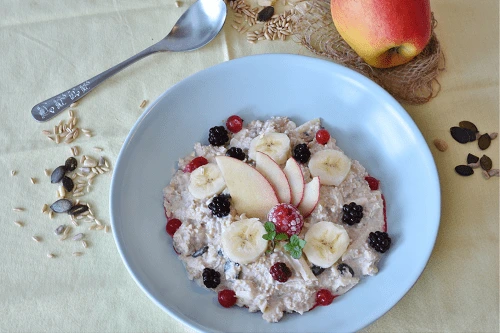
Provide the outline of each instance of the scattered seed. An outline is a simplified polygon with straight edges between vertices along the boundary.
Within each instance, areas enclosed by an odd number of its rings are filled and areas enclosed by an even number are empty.
[[[140,106],[138,107],[143,108],[146,106],[147,102],[147,100],[143,100],[140,105]],[[179,7],[178,4],[180,4],[179,1],[176,1],[176,6]]]
[[[50,207],[52,210],[53,211],[57,213],[63,213],[69,211],[73,206],[73,205],[70,200],[64,199],[60,199],[53,203]]]
[[[110,228],[107,224],[104,229],[105,233],[108,233],[110,230]]]
[[[472,122],[468,121],[462,121],[459,123],[459,127],[471,130],[472,131],[475,133],[479,131],[478,130],[477,128]]]
[[[100,147],[93,147],[93,149],[97,152],[102,152],[104,149]]]
[[[95,229],[98,230],[103,230],[104,228],[105,227],[101,225],[97,225]]]
[[[77,241],[82,240],[84,238],[84,234],[83,233],[79,233],[75,235],[72,239],[72,240]]]
[[[19,227],[23,227],[24,226],[23,222],[17,221],[15,221],[14,224],[15,224]]]
[[[85,240],[81,240],[83,241],[81,242],[83,247],[86,248],[88,248],[88,244]]]
[[[15,170],[11,170],[11,176],[15,176],[17,172]]]
[[[88,229],[89,230],[93,230],[98,226],[96,224],[92,224]]]
[[[474,155],[469,153],[467,156],[467,164],[473,163],[477,163],[479,161],[479,157],[478,157]]]
[[[57,227],[54,232],[57,236],[58,235],[62,234],[65,230],[66,226],[65,228],[65,225],[61,225]]]
[[[80,130],[85,134],[91,133],[90,132],[90,130],[82,128]]]
[[[80,252],[73,252],[73,256],[76,256],[77,257],[82,255],[84,253]]]
[[[63,234],[65,235],[69,235],[70,231],[71,233],[72,228],[69,226],[67,227],[65,228],[67,229],[65,229]]]
[[[37,236],[32,236],[32,240],[34,240],[36,242],[41,242],[41,238]]]
[[[88,133],[84,133],[84,135],[88,137],[92,137],[92,134]]]
[[[92,168],[97,166],[97,161],[95,159],[87,157],[84,161],[83,164],[84,167],[87,167]]]
[[[79,197],[84,195],[86,193],[82,192],[78,192],[80,193],[73,194],[73,197]]]
[[[60,142],[60,136],[56,134],[55,136],[55,140],[56,144],[59,144]]]
[[[77,227],[79,226],[79,224],[76,220],[72,220],[72,224]]]
[[[80,163],[83,164],[84,160],[85,162],[86,156],[87,155],[82,155],[82,157],[80,159]]]
[[[51,173],[49,169],[44,169],[44,172],[46,176],[50,176]]]
[[[498,133],[494,132],[489,134],[491,140],[493,140],[497,138],[498,137]]]
[[[75,216],[77,216],[87,211],[88,211],[88,206],[86,205],[79,204],[74,206],[68,211],[68,214]]]
[[[500,175],[500,169],[492,169],[487,172],[490,177],[497,176],[495,177],[499,177]]]
[[[76,159],[73,157],[69,157],[65,162],[64,168],[65,166],[66,171],[74,171],[76,168],[78,163]]]
[[[42,133],[45,135],[52,135],[52,132],[47,130],[42,130]]]
[[[55,258],[56,256],[52,253],[47,253],[47,257],[50,258]]]
[[[474,162],[476,163],[469,163],[466,165],[474,169],[477,168],[481,167],[480,166],[480,163],[478,162]]]
[[[451,136],[458,142],[464,144],[471,141],[470,133],[471,131],[467,129],[460,127],[451,127],[450,130]],[[474,134],[474,139],[475,137],[475,132]]]
[[[62,180],[63,187],[64,187],[67,192],[71,192],[74,188],[74,183],[72,179],[70,177],[64,176]]]
[[[97,174],[98,173],[92,173],[94,172],[90,173],[87,177],[88,180],[90,180],[94,178]]]
[[[36,184],[37,180],[36,182],[36,178],[30,177],[30,180],[32,184]]]
[[[59,241],[63,241],[67,239],[68,236],[64,234],[59,238]]]
[[[21,212],[24,211],[24,208],[18,207],[14,208],[13,207],[13,211],[17,212]]]
[[[52,219],[53,219],[53,214],[55,213],[51,210],[50,212],[49,210],[49,218]]]
[[[50,136],[47,136],[48,139],[54,142],[55,142],[54,138]]]
[[[492,161],[488,156],[484,155],[483,155],[480,160],[480,165],[483,170],[488,171],[492,168]]]
[[[478,145],[481,150],[485,150],[486,149],[490,146],[491,140],[491,138],[488,133],[484,133],[486,134],[481,135],[478,140]]]
[[[268,7],[264,7],[258,14],[257,17],[257,21],[264,22],[269,21],[272,17],[274,14],[274,7],[270,6],[266,6]]]
[[[65,175],[66,171],[66,170],[65,166],[59,166],[52,172],[51,177],[51,183],[57,183],[61,181]]]
[[[68,113],[68,114],[70,118],[74,118],[74,114],[73,110],[69,110]],[[71,108],[71,105],[70,106]]]
[[[78,102],[72,102],[74,103],[70,104],[70,107],[73,108],[77,106],[78,104]]]
[[[464,176],[469,176],[473,174],[474,172],[474,171],[470,166],[466,165],[459,165],[455,167],[455,170],[459,175]]]

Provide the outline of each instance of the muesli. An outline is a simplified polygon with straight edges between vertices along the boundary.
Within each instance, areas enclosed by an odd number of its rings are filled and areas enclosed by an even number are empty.
[[[209,130],[208,144],[195,143],[193,153],[179,160],[179,167],[168,186],[164,188],[164,208],[168,220],[166,230],[173,238],[173,247],[186,268],[188,278],[218,293],[219,303],[225,307],[237,306],[246,307],[252,312],[260,311],[267,322],[278,322],[286,312],[304,313],[319,305],[327,305],[356,285],[363,276],[377,274],[380,256],[390,248],[391,240],[386,232],[385,203],[378,180],[370,176],[361,164],[345,155],[317,118],[298,126],[286,117],[273,117],[267,121],[256,120],[246,123],[237,115],[228,118],[225,126],[215,126]]]

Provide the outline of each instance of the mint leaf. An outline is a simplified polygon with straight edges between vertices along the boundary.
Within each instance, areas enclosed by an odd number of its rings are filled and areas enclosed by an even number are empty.
[[[271,234],[267,233],[268,234],[265,234],[261,237],[264,239],[269,241],[273,240],[273,238]]]
[[[266,231],[269,233],[270,232],[275,231],[275,227],[274,223],[267,221],[269,222],[265,222],[264,226]]]
[[[285,233],[278,233],[275,238],[277,241],[288,240],[288,235]]]
[[[292,235],[289,242],[284,247],[284,249],[290,253],[293,258],[298,259],[300,258],[302,254],[302,250],[306,243],[306,241],[301,239],[296,235]]]

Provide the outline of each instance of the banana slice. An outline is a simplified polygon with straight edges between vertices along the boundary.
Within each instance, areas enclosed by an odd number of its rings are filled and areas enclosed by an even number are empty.
[[[262,223],[256,218],[251,218],[238,221],[232,223],[223,232],[221,236],[221,241],[223,250],[230,260],[241,264],[245,264],[253,262],[259,258],[265,251],[268,245],[268,241],[262,238],[266,231]]]
[[[278,164],[284,164],[290,155],[290,139],[286,134],[282,133],[270,132],[258,136],[251,141],[248,154],[251,159],[256,160],[256,151],[259,151],[268,155]]]
[[[197,199],[201,199],[210,197],[216,194],[220,194],[226,186],[224,179],[220,170],[216,163],[209,163],[199,167],[192,172],[190,176],[190,181],[188,187],[189,192]]]
[[[306,244],[303,250],[308,260],[313,264],[325,268],[332,266],[342,255],[346,250],[350,242],[350,241],[347,231],[341,226],[328,221],[321,221],[311,226],[304,237]]]
[[[332,149],[326,149],[314,153],[311,157],[308,164],[309,169],[312,176],[319,176],[321,185],[333,185],[337,186],[341,184],[349,172],[351,167],[351,161],[343,152]]]

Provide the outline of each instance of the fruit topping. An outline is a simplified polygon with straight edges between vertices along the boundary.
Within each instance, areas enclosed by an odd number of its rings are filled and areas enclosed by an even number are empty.
[[[246,157],[246,156],[242,149],[240,148],[234,147],[232,147],[228,149],[225,155],[231,157],[235,158],[239,160],[244,161]]]
[[[319,176],[321,185],[332,185],[337,186],[341,184],[349,173],[351,166],[351,161],[345,154],[340,151],[332,149],[324,149],[313,154],[308,164],[312,176]]]
[[[306,163],[308,162],[311,155],[311,153],[309,149],[305,143],[303,143],[295,146],[293,150],[293,158],[297,161],[301,163]]]
[[[349,272],[353,278],[354,276],[354,272],[352,268],[348,265],[344,263],[342,263],[337,266],[338,271],[343,275]]]
[[[221,306],[228,308],[232,307],[236,302],[237,300],[235,292],[233,290],[225,289],[218,292],[218,300]]]
[[[279,282],[285,282],[292,276],[292,272],[291,271],[285,263],[281,262],[278,262],[273,265],[272,265],[270,269],[270,273],[274,280],[278,281]]]
[[[268,155],[259,151],[255,152],[255,166],[256,170],[260,172],[268,181],[271,185],[275,191],[278,198],[279,202],[284,203],[291,203],[291,188],[288,180],[284,172],[280,166]]]
[[[333,301],[335,297],[328,289],[321,289],[317,292],[316,297],[316,304],[321,306],[325,306],[330,305]]]
[[[212,201],[208,206],[208,207],[212,212],[213,215],[219,217],[223,217],[229,215],[230,211],[230,204],[229,197],[226,195],[219,195],[214,197]]]
[[[323,145],[327,144],[330,138],[330,136],[329,132],[325,129],[321,129],[317,131],[316,136],[316,140],[319,144]]]
[[[365,179],[368,183],[370,188],[372,191],[380,189],[379,188],[380,181],[375,178],[370,176],[366,176]]]
[[[226,129],[222,126],[216,126],[209,129],[209,136],[208,140],[211,145],[216,146],[220,146],[224,145],[228,140],[229,142],[229,137]]]
[[[182,224],[182,222],[178,219],[174,218],[169,220],[166,225],[166,232],[172,237]]]
[[[243,119],[240,117],[236,115],[233,115],[229,117],[226,122],[226,126],[229,131],[233,133],[237,133],[238,132],[242,129],[243,125]]]
[[[369,245],[378,252],[383,253],[384,253],[390,248],[391,244],[391,239],[386,232],[377,231],[375,232],[370,232],[368,239]]]
[[[191,173],[189,182],[188,189],[192,196],[198,199],[202,199],[207,198],[222,192],[226,186],[225,182],[220,169],[215,163],[209,163],[198,168]]]
[[[310,262],[315,265],[323,268],[327,268],[333,265],[342,255],[346,250],[350,242],[350,241],[347,231],[341,226],[329,221],[320,221],[310,226],[304,238],[306,242],[304,249],[304,252]]]
[[[262,238],[262,236],[267,233],[262,223],[256,218],[246,219],[231,223],[223,232],[221,236],[221,242],[224,254],[233,262],[243,264],[247,264],[256,260],[264,253],[268,245],[268,241]]]
[[[290,155],[290,140],[288,136],[283,133],[269,132],[256,137],[251,141],[248,154],[251,159],[256,160],[256,152],[259,151],[268,155],[278,164],[284,164]]]
[[[351,203],[347,205],[347,204],[343,206],[343,214],[342,221],[347,224],[351,226],[355,224],[359,223],[363,216],[363,208],[361,205],[357,205],[355,202],[351,202]]]
[[[209,268],[204,268],[202,275],[204,285],[208,288],[216,288],[220,283],[220,276],[221,274],[213,269]]]
[[[208,164],[208,160],[204,157],[202,156],[200,156],[195,158],[191,161],[184,167],[183,172],[188,173],[192,172],[198,168],[199,167]]]
[[[267,217],[269,221],[275,224],[277,233],[286,233],[290,237],[293,235],[298,235],[302,229],[304,223],[303,218],[298,209],[294,206],[290,204],[278,204],[272,208],[269,212]]]

